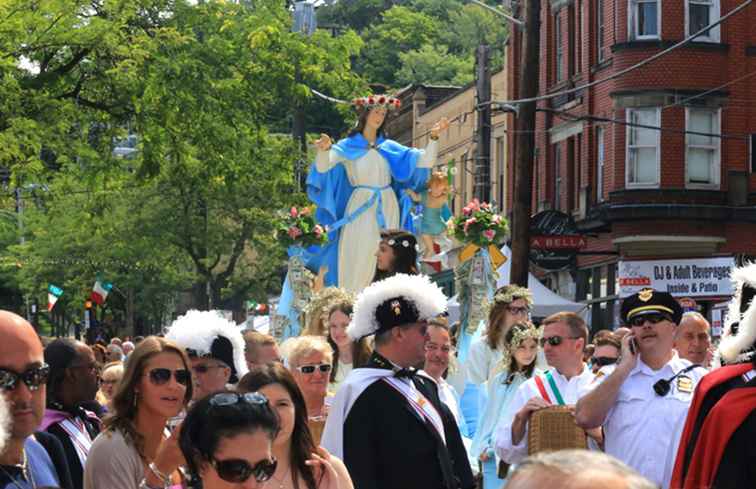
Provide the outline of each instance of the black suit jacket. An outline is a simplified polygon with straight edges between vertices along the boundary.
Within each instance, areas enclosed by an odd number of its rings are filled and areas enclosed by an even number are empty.
[[[376,381],[361,394],[349,412],[344,425],[344,460],[356,489],[467,489],[475,487],[466,452],[454,417],[449,410],[439,399],[435,383],[428,379],[416,377],[415,385],[438,410],[443,420],[446,442],[416,413],[403,396],[383,380]]]

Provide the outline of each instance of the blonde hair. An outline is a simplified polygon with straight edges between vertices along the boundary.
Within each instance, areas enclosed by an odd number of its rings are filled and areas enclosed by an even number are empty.
[[[300,360],[305,356],[314,352],[319,352],[326,358],[329,363],[332,363],[333,355],[332,349],[324,337],[320,336],[308,335],[310,336],[301,336],[294,339],[292,343],[287,349],[287,355],[288,365],[293,368],[300,366]]]

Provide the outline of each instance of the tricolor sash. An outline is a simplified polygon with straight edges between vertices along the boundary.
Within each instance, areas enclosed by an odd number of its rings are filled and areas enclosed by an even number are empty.
[[[445,434],[442,418],[432,403],[415,388],[411,381],[406,383],[394,377],[385,377],[383,380],[385,381],[404,397],[421,418],[431,424],[435,429],[442,440],[446,443]]]
[[[565,403],[558,388],[550,371],[548,371],[543,375],[545,376],[553,394],[557,404],[560,405],[565,405]],[[544,400],[545,400],[551,404],[553,403],[542,380],[541,376],[537,375],[533,377],[539,391]]]

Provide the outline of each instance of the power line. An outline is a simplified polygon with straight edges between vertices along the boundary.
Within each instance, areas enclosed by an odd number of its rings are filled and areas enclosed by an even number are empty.
[[[489,103],[516,104],[542,101],[581,91],[618,78],[625,75],[658,59],[683,46],[722,23],[730,17],[738,13],[751,4],[754,0],[746,0],[745,2],[723,16],[715,22],[706,26],[688,37],[664,50],[629,67],[619,71],[605,78],[598,79],[580,86],[553,93],[523,99],[503,101],[495,101]]]
[[[746,79],[756,75],[756,70],[755,70],[743,76],[737,78],[717,87],[711,89],[699,94],[685,98],[681,100],[674,103],[663,106],[661,109],[662,110],[672,107],[682,105],[688,102],[715,92],[739,82]],[[750,100],[749,103],[753,103]],[[734,101],[736,99],[731,99]]]

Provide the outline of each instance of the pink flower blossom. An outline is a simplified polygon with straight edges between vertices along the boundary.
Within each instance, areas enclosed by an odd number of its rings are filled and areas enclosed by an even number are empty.
[[[494,238],[496,233],[494,230],[490,229],[486,230],[482,233],[485,238],[489,241],[493,241]]]
[[[463,227],[464,234],[467,235],[469,226],[476,223],[477,219],[473,217],[466,220]]]
[[[295,239],[302,235],[302,231],[297,227],[293,226],[288,229],[288,234],[290,238]]]
[[[471,208],[472,211],[479,211],[481,207],[480,204],[479,200],[477,198],[467,205]]]
[[[492,218],[492,222],[497,225],[501,223],[502,219],[501,215],[495,214],[494,214]]]
[[[294,218],[298,217],[298,212],[296,207],[292,206],[290,212],[290,216]]]
[[[472,211],[470,207],[468,206],[467,206],[463,208],[463,213],[465,216],[470,215]]]

